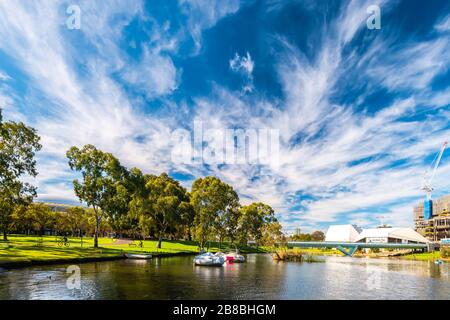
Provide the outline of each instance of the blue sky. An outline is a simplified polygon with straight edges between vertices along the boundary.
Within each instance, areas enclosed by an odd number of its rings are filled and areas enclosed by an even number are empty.
[[[76,175],[68,169],[65,153],[70,146],[90,143],[115,155],[128,167],[136,166],[150,173],[168,172],[189,188],[195,177],[214,175],[235,186],[243,203],[262,201],[272,205],[287,232],[299,227],[305,230],[326,229],[328,224],[349,223],[370,226],[378,224],[382,215],[384,222],[399,226],[413,226],[412,206],[424,197],[420,188],[423,174],[443,143],[450,138],[450,69],[450,2],[437,0],[424,1],[203,1],[199,0],[159,1],[4,1],[0,2],[0,107],[4,109],[5,118],[24,121],[37,128],[42,138],[43,148],[38,157],[39,176],[31,181],[38,187],[39,200],[76,203],[71,182]],[[270,128],[280,131],[279,163],[222,165],[178,164],[171,160],[171,133],[178,128],[192,130],[195,119],[210,128]],[[434,197],[450,192],[450,155],[449,151],[444,157],[434,182]],[[381,29],[369,30],[366,25],[368,7],[374,4],[381,8]],[[66,8],[75,4],[81,9],[80,29],[68,29]]]

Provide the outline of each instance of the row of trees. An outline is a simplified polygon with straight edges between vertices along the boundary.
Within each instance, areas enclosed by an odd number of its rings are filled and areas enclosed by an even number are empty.
[[[321,231],[315,231],[311,233],[301,233],[298,229],[296,233],[297,234],[292,235],[289,240],[294,241],[324,241],[325,239],[325,234]]]
[[[36,163],[34,159],[35,153],[41,149],[40,138],[37,134],[36,130],[23,124],[12,121],[4,122],[2,117],[2,113],[0,108],[0,228],[3,233],[3,238],[7,241],[7,235],[15,222],[13,218],[15,211],[30,204],[36,195],[36,188],[30,184],[22,181],[21,178],[25,175],[33,177],[37,176]]]
[[[82,178],[73,180],[75,194],[90,209],[75,207],[69,211],[56,213],[46,209],[44,204],[31,204],[36,194],[36,188],[27,183],[23,183],[20,178],[25,175],[35,177],[37,173],[34,157],[36,152],[40,150],[39,137],[34,129],[13,121],[3,122],[0,109],[0,225],[5,241],[10,230],[29,230],[31,226],[41,232],[50,226],[56,230],[77,230],[81,235],[83,230],[93,229],[94,246],[98,248],[98,238],[102,228],[107,225],[117,233],[146,238],[150,237],[158,239],[157,248],[161,248],[161,243],[165,238],[196,239],[202,249],[208,240],[217,240],[220,244],[225,240],[235,243],[245,243],[249,240],[253,240],[258,244],[272,244],[283,239],[281,228],[271,207],[259,202],[244,206],[240,204],[238,195],[231,186],[215,177],[206,177],[195,180],[190,193],[176,180],[164,173],[159,175],[145,174],[137,168],[127,169],[110,153],[103,152],[92,145],[87,145],[81,148],[73,147],[66,153],[70,168],[80,173]]]
[[[31,233],[43,236],[44,232],[49,230],[55,234],[62,234],[82,237],[84,234],[93,234],[95,229],[95,221],[93,211],[90,209],[76,206],[68,207],[63,210],[53,211],[50,205],[43,203],[33,203],[26,206],[19,206],[15,209],[11,218],[13,222],[11,229],[14,232],[30,235]],[[99,227],[103,234],[112,231],[111,227],[106,221]]]
[[[144,237],[155,236],[158,240],[156,247],[161,248],[161,243],[164,238],[176,236],[187,239],[193,238],[199,242],[199,246],[203,248],[208,240],[217,240],[220,246],[225,239],[233,243],[246,243],[250,238],[258,244],[267,243],[267,239],[282,238],[281,226],[278,222],[271,207],[262,203],[254,203],[244,207],[240,204],[238,195],[231,186],[215,177],[199,178],[193,182],[190,193],[176,180],[164,173],[159,175],[143,174],[138,168],[126,169],[112,154],[103,152],[92,145],[87,145],[82,148],[72,147],[67,153],[70,167],[81,173],[82,178],[73,181],[75,194],[93,210],[97,226],[106,218],[115,230],[122,233],[137,233]],[[97,246],[98,228],[96,227],[93,246]]]

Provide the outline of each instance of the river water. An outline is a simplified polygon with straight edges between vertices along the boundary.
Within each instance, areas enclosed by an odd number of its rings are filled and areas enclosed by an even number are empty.
[[[129,260],[79,264],[80,276],[80,289],[68,288],[67,283],[76,284],[70,274],[66,273],[68,265],[41,266],[11,270],[0,270],[0,299],[200,299],[450,299],[450,264],[439,265],[429,262],[383,259],[374,259],[343,257],[319,257],[324,261],[320,263],[274,262],[269,254],[251,254],[246,256],[248,262],[241,264],[228,264],[222,267],[201,267],[193,265],[191,256],[163,258],[155,258],[149,261]]]

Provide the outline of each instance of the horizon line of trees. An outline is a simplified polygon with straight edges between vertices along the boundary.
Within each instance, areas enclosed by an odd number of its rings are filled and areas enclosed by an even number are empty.
[[[301,233],[299,229],[297,229],[295,234],[292,235],[287,238],[291,241],[324,241],[325,239],[325,235],[323,231],[317,230],[313,232],[309,233]]]
[[[33,203],[37,188],[20,180],[25,175],[36,177],[38,173],[36,169],[35,153],[41,149],[40,138],[34,128],[12,121],[3,122],[0,108],[0,227],[5,241],[12,230],[26,232],[33,229],[41,235],[46,228],[82,235],[90,230],[94,237],[94,247],[98,247],[98,237],[101,232],[108,229],[122,235],[144,238],[157,238],[157,248],[161,247],[162,241],[167,238],[193,240],[198,241],[200,248],[204,248],[207,241],[217,240],[220,247],[224,240],[236,244],[244,244],[253,239],[257,245],[272,245],[285,240],[281,226],[275,216],[274,210],[267,204],[256,202],[246,206],[240,204],[239,197],[232,187],[216,177],[209,176],[194,180],[190,192],[165,172],[158,175],[144,173],[138,168],[127,169],[110,153],[104,152],[89,144],[81,148],[71,147],[66,154],[70,168],[81,174],[81,178],[73,180],[74,191],[79,200],[87,205],[89,209],[74,206],[72,210],[56,213],[39,203]]]

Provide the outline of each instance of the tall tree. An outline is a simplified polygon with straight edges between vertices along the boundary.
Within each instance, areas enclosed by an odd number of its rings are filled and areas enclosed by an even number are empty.
[[[3,122],[1,108],[0,111],[0,228],[3,232],[3,238],[7,241],[7,235],[13,224],[12,214],[17,206],[29,204],[36,195],[36,188],[30,184],[19,181],[24,174],[34,177],[38,174],[36,168],[35,153],[41,149],[40,139],[35,129],[27,126],[21,122],[12,122],[14,121]]]
[[[238,237],[241,243],[245,243],[251,238],[259,245],[263,236],[263,228],[265,225],[276,221],[273,209],[269,205],[259,202],[257,203],[253,203],[247,206],[243,206],[240,211],[239,224],[239,228]]]
[[[184,202],[181,204],[182,208],[181,221],[180,225],[178,227],[179,235],[181,235],[181,238],[186,239],[190,241],[192,240],[191,235],[191,230],[193,226],[194,223],[195,213],[193,209],[192,205],[190,202],[190,193],[187,193],[187,197],[189,198],[189,202]]]
[[[88,224],[88,218],[86,210],[81,207],[77,206],[75,207],[70,207],[67,211],[66,213],[68,224],[73,234],[77,234],[81,238],[83,234],[84,231],[86,231]]]
[[[34,228],[38,231],[40,236],[42,236],[46,227],[52,227],[55,220],[56,215],[51,210],[48,206],[42,203],[35,203],[28,206],[25,214],[29,221],[31,221]]]
[[[12,216],[12,220],[14,221],[14,226],[13,226],[15,231],[24,232],[27,236],[31,232],[29,231],[33,229],[33,223],[29,218],[26,213],[27,211],[27,206],[18,206],[16,207]]]
[[[106,214],[114,215],[117,211],[121,211],[118,193],[123,192],[119,190],[126,170],[121,166],[118,160],[110,153],[106,153],[96,148],[92,145],[86,145],[82,148],[73,147],[68,150],[66,154],[69,161],[69,165],[72,170],[80,171],[82,175],[82,180],[75,179],[73,182],[75,194],[90,207],[93,209],[95,219],[94,242],[94,247],[98,248],[99,227]]]
[[[191,203],[195,213],[194,223],[196,231],[195,230],[196,237],[199,242],[200,248],[204,248],[207,239],[212,230],[216,231],[219,238],[220,245],[226,235],[230,234],[234,226],[235,217],[239,204],[239,199],[237,194],[230,185],[226,184],[216,177],[206,177],[195,180],[192,186],[191,197]]]
[[[26,183],[16,180],[14,181],[5,181],[1,183],[0,190],[0,227],[3,232],[3,240],[8,240],[7,236],[9,232],[14,225],[18,220],[14,219],[15,214],[19,208],[28,206],[36,195],[36,189],[32,186]]]
[[[321,241],[325,240],[325,235],[322,231],[318,230],[311,233],[311,240],[316,241]]]
[[[286,240],[285,236],[282,232],[282,227],[280,223],[275,219],[276,220],[264,224],[261,229],[261,244],[265,246],[275,246],[279,244],[285,244]]]
[[[189,199],[187,195],[186,189],[181,186],[179,182],[169,177],[165,172],[158,176],[146,176],[145,190],[142,198],[136,198],[133,207],[138,214],[144,230],[154,229],[158,238],[157,248],[161,248],[161,244],[169,228],[181,223],[184,216],[188,214],[189,206]]]

